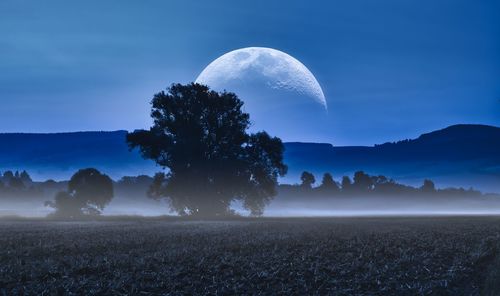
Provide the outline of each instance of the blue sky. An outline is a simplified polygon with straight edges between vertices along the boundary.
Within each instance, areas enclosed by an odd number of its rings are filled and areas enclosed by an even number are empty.
[[[149,125],[149,101],[153,94],[174,82],[191,82],[214,59],[230,50],[250,46],[272,47],[288,53],[301,61],[314,73],[325,93],[329,107],[328,121],[320,132],[312,131],[307,141],[329,142],[338,145],[368,145],[407,138],[458,123],[480,123],[500,126],[500,1],[425,0],[421,1],[244,1],[68,1],[2,0],[0,6],[0,132],[47,132],[89,130],[107,130],[144,128]],[[292,131],[283,131],[282,138],[295,140]]]

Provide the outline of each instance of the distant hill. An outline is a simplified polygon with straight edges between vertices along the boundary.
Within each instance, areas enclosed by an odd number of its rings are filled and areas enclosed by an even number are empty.
[[[344,175],[350,175],[357,170],[364,170],[371,174],[384,174],[399,181],[415,185],[419,183],[425,178],[431,178],[442,186],[469,186],[488,191],[500,191],[500,128],[486,125],[454,125],[447,128],[422,135],[416,139],[407,140],[368,147],[362,146],[336,147],[330,144],[314,143],[286,143],[285,161],[289,166],[289,174],[283,181],[293,183],[298,181],[298,176],[304,170],[308,170],[316,174],[319,181],[323,172],[332,172],[337,179]],[[68,178],[75,170],[85,167],[95,167],[117,178],[126,175],[152,174],[160,169],[151,161],[142,159],[137,151],[129,151],[125,141],[126,131],[115,131],[111,132],[86,132],[43,134],[0,134],[0,171],[21,169],[26,169],[37,179],[53,178],[58,179]]]
[[[43,134],[21,133],[8,133],[0,134],[0,171],[20,169],[25,169],[36,179],[45,179],[52,178],[57,179],[68,178],[78,169],[86,167],[95,167],[107,173],[116,178],[126,175],[151,174],[157,170],[154,162],[143,159],[138,152],[130,152],[125,141],[127,131],[114,131],[110,132],[80,132]]]
[[[290,172],[292,176],[297,175],[303,169],[309,170],[317,174],[327,171],[332,172],[337,178],[343,175],[350,174],[356,170],[364,170],[372,174],[384,174],[400,181],[415,185],[425,178],[431,178],[443,186],[460,186],[467,187],[471,186],[485,190],[491,190],[500,191],[500,128],[486,125],[454,125],[447,128],[422,135],[415,139],[377,145],[370,147],[336,147],[329,144],[299,143],[287,143],[287,149],[286,158],[290,166]]]

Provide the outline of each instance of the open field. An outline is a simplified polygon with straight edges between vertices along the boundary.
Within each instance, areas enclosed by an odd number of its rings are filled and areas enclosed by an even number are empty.
[[[500,247],[500,217],[394,218],[307,218],[244,219],[225,221],[188,221],[176,219],[161,219],[113,220],[94,222],[65,222],[34,220],[0,221],[0,295],[114,294],[133,295],[181,295],[204,294],[223,295],[246,294],[265,294],[302,295],[307,294],[360,295],[494,295],[500,288],[500,259],[497,255]]]

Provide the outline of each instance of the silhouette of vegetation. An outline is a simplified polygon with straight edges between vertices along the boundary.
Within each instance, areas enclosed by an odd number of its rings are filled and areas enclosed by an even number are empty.
[[[149,130],[138,130],[126,136],[130,148],[138,147],[143,157],[151,159],[169,171],[165,173],[158,173],[154,178],[152,186],[149,192],[152,198],[166,198],[170,203],[170,207],[181,215],[212,216],[225,216],[231,214],[230,205],[233,200],[241,200],[244,206],[253,215],[261,215],[264,207],[276,193],[277,177],[285,175],[287,168],[283,162],[283,153],[284,147],[280,139],[263,132],[252,134],[247,133],[250,123],[248,114],[242,111],[243,102],[233,93],[212,91],[206,86],[193,83],[188,85],[174,84],[164,92],[157,93],[151,101],[152,107],[151,115],[155,123]]]
[[[2,175],[0,172],[0,198],[24,198],[40,196],[40,191],[35,185],[28,173],[25,171],[20,172],[18,171],[13,172],[11,171],[5,171]]]
[[[313,184],[316,182],[314,175],[312,173],[305,171],[301,174],[300,180],[301,178],[301,187],[305,189],[311,189]]]
[[[352,180],[350,176],[344,176],[337,181],[333,177],[331,173],[324,173],[321,182],[314,187],[316,178],[311,172],[305,172],[297,185],[281,184],[275,187],[275,192],[279,197],[280,203],[292,199],[296,201],[309,201],[313,198],[326,199],[339,197],[340,199],[347,198],[355,202],[357,197],[363,202],[367,201],[364,197],[373,196],[376,202],[383,202],[377,198],[393,197],[392,201],[416,201],[421,200],[432,208],[432,198],[440,198],[436,202],[436,206],[444,199],[451,201],[465,198],[471,201],[477,198],[478,202],[486,202],[500,198],[499,194],[485,194],[471,188],[437,188],[433,181],[425,179],[422,185],[414,187],[399,183],[394,180],[382,175],[370,175],[362,171],[356,171]],[[45,200],[52,199],[44,204],[57,210],[49,215],[64,218],[74,218],[92,215],[99,215],[109,201],[99,202],[95,205],[86,205],[75,198],[75,192],[69,189],[70,181],[56,181],[52,180],[40,181],[33,181],[27,172],[6,171],[0,174],[0,201],[8,204],[18,202],[31,201],[43,204]],[[167,173],[159,173],[153,177],[144,175],[136,176],[126,176],[115,182],[110,179],[113,194],[121,198],[119,203],[126,204],[130,202],[136,204],[147,203],[146,198],[165,199],[165,187],[169,178]],[[252,215],[263,215],[262,209],[269,203],[270,198],[245,199],[238,197],[234,199],[240,199],[245,207],[249,209],[254,208]],[[231,214],[230,207],[225,214]],[[191,214],[186,212],[185,216]],[[335,207],[333,202],[331,207]]]
[[[57,217],[74,218],[87,215],[100,215],[105,206],[110,202],[113,197],[113,181],[106,175],[93,168],[88,168],[77,171],[69,180],[67,190],[58,192],[55,197],[55,200],[46,202],[46,206],[52,207],[56,210],[53,215]]]
[[[430,180],[426,179],[423,184],[421,188],[422,191],[428,193],[432,193],[436,191],[434,182],[433,182]]]
[[[116,182],[114,186],[115,191],[115,195],[118,196],[131,199],[136,199],[147,196],[147,193],[153,182],[153,178],[149,176],[143,175],[137,176],[125,176]]]
[[[303,172],[300,179],[301,183],[298,185],[280,185],[280,195],[289,196],[306,199],[311,195],[326,196],[351,196],[354,198],[357,196],[368,196],[372,195],[383,196],[414,196],[415,198],[422,197],[442,196],[451,197],[473,197],[482,196],[481,192],[473,189],[455,188],[451,188],[437,189],[432,181],[427,179],[423,181],[423,185],[418,188],[398,183],[392,179],[382,175],[374,176],[367,174],[363,171],[358,171],[354,173],[353,182],[349,176],[343,176],[341,180],[341,185],[339,186],[330,173],[325,173],[319,186],[313,187],[315,176],[309,172]]]
[[[353,186],[354,190],[361,193],[368,192],[374,189],[374,184],[372,178],[368,175],[362,171],[358,171],[356,172],[355,172],[353,180],[354,180]]]
[[[318,189],[322,192],[325,193],[334,193],[338,192],[340,188],[339,187],[337,183],[337,182],[334,181],[333,176],[329,173],[325,173],[323,176],[321,184]]]
[[[350,178],[347,176],[343,176],[342,179],[341,184],[341,188],[343,192],[347,192],[351,191],[352,186],[352,182]]]

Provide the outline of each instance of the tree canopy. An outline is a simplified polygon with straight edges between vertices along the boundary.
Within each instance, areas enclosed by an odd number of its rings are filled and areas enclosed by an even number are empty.
[[[313,174],[307,171],[304,171],[301,175],[300,180],[301,178],[301,186],[308,189],[311,189],[313,184],[316,182],[315,178]]]
[[[339,189],[339,188],[338,184],[334,181],[333,176],[329,173],[324,173],[320,187],[320,189],[323,191],[338,191]]]
[[[57,193],[54,201],[47,202],[46,205],[56,209],[55,215],[63,217],[77,217],[83,215],[99,215],[106,205],[110,202],[113,197],[113,184],[111,179],[106,175],[93,168],[81,169],[73,175],[68,183],[68,187],[67,191],[62,191]]]
[[[249,114],[242,111],[243,102],[233,93],[212,91],[207,86],[192,83],[187,85],[174,84],[165,91],[155,94],[151,102],[153,123],[149,130],[137,130],[127,135],[127,142],[131,148],[138,147],[143,157],[151,159],[168,170],[155,176],[150,192],[151,197],[168,199],[173,210],[182,215],[219,216],[230,214],[230,203],[237,198],[242,201],[244,207],[254,215],[261,215],[264,207],[276,193],[277,178],[286,174],[287,168],[283,161],[284,146],[279,138],[270,136],[265,132],[250,134],[247,131],[250,125]]]

